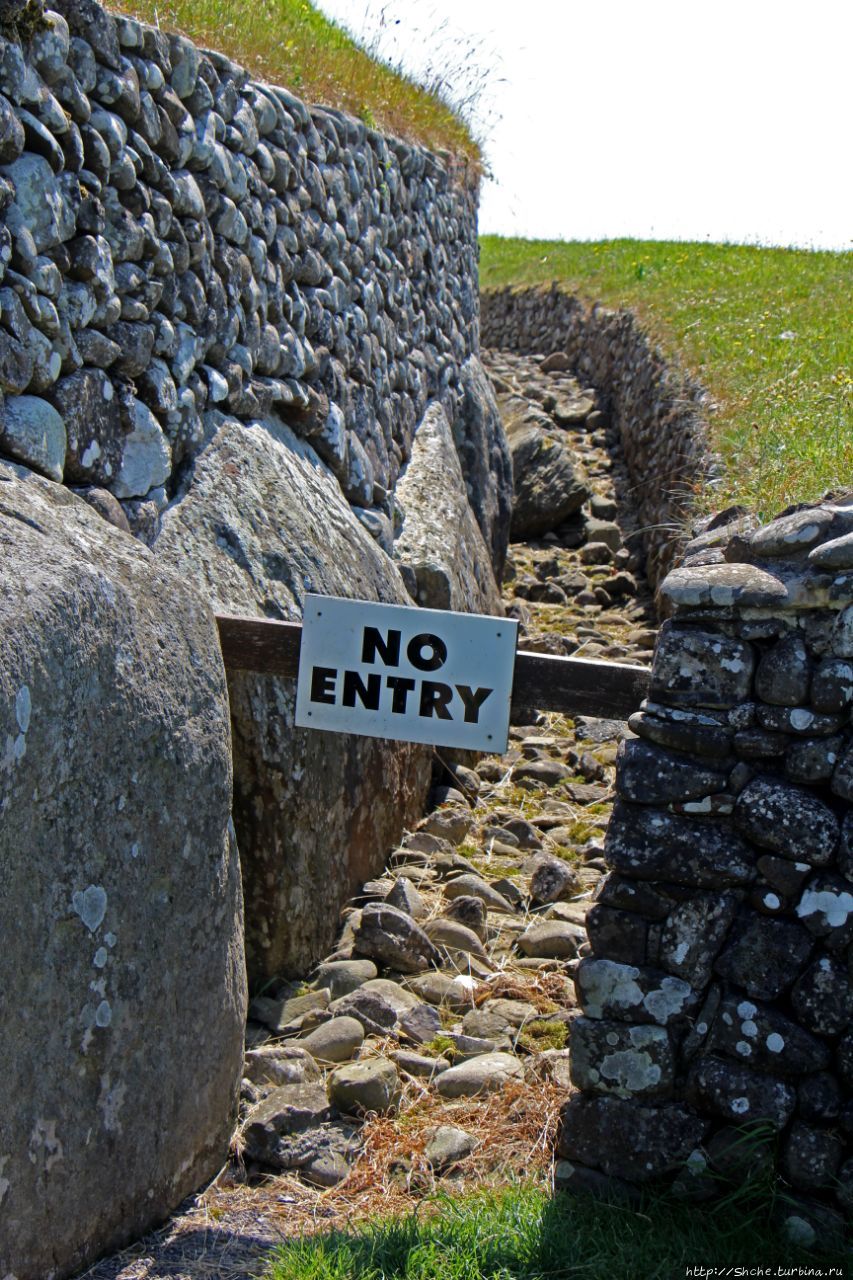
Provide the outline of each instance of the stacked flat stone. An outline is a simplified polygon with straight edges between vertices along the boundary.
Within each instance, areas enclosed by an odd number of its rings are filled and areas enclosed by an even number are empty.
[[[252,82],[246,71],[218,53],[201,52],[185,39],[105,11],[93,0],[62,0],[41,16],[34,2],[8,6],[0,46],[0,453],[71,486],[107,491],[122,503],[133,530],[153,542],[158,517],[202,447],[224,420],[282,419],[313,445],[376,536],[386,536],[393,516],[391,493],[429,399],[441,399],[453,427],[463,466],[482,470],[491,460],[468,435],[482,377],[478,364],[476,182],[454,162],[376,132],[336,110],[310,108],[285,89]],[[482,479],[471,478],[472,503],[490,544]],[[16,39],[16,16],[26,23],[26,40]]]
[[[764,1125],[779,1135],[779,1172],[802,1202],[787,1213],[815,1233],[837,1227],[853,1203],[853,498],[796,509],[759,528],[745,519],[713,524],[688,546],[684,564],[665,579],[661,594],[671,611],[656,648],[649,699],[628,723],[637,736],[622,744],[617,767],[618,796],[604,846],[609,873],[588,916],[590,953],[577,967],[576,986],[584,1015],[572,1026],[572,1079],[581,1092],[566,1107],[560,1146],[568,1184],[607,1176],[641,1182],[673,1176],[684,1195],[714,1195],[743,1126]]]
[[[631,481],[631,499],[642,530],[648,580],[655,589],[677,559],[683,543],[673,532],[690,524],[695,485],[709,482],[719,470],[708,443],[705,412],[708,397],[704,389],[664,359],[630,311],[612,311],[597,305],[590,307],[555,284],[548,288],[486,290],[481,297],[481,326],[483,345],[492,349],[568,357],[568,366],[584,386],[590,385],[598,391],[600,408],[616,428]]]

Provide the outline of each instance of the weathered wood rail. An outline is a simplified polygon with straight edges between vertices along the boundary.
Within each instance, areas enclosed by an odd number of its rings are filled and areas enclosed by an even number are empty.
[[[526,717],[536,709],[624,720],[637,709],[648,691],[650,673],[648,667],[518,651],[515,659],[511,717],[515,723],[524,723]],[[239,616],[216,615],[226,669],[297,678],[302,630],[301,624]]]

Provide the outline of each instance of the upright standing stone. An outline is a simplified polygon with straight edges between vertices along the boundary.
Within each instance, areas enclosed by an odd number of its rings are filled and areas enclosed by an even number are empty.
[[[225,1160],[235,1118],[245,1014],[240,874],[231,821],[231,768],[227,693],[215,625],[209,606],[187,585],[65,488],[0,464],[0,932],[5,941],[0,966],[4,1016],[0,1055],[4,1102],[0,1114],[0,1274],[30,1280],[75,1273],[108,1248],[118,1247],[160,1221]]]
[[[338,912],[358,886],[377,872],[404,828],[420,816],[429,780],[429,753],[423,748],[375,739],[302,730],[294,727],[295,682],[275,677],[235,673],[229,679],[235,758],[235,820],[243,869],[250,981],[259,985],[275,975],[301,974],[331,948],[338,925]],[[308,445],[277,422],[254,423],[249,429],[227,420],[197,461],[187,493],[167,510],[154,552],[162,562],[190,575],[218,611],[298,620],[305,591],[401,604],[409,601],[396,567],[352,515],[333,476]]]
[[[401,509],[402,525],[394,544],[394,553],[416,602],[427,608],[503,615],[503,607],[489,551],[470,506],[462,473],[446,416],[440,404],[431,404],[416,431],[411,459],[398,481],[396,497]]]

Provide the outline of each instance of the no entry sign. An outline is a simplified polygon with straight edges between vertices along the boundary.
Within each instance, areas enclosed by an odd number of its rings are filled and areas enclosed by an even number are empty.
[[[296,724],[303,727],[499,753],[506,751],[518,623],[514,620],[308,595],[305,600],[296,703]]]

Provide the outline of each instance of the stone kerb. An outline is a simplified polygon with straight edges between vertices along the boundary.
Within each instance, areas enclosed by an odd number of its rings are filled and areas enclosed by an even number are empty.
[[[404,513],[394,493],[427,415],[443,411],[459,461],[455,509],[466,546],[480,542],[480,587],[506,556],[512,486],[509,454],[493,395],[478,359],[477,186],[447,161],[333,110],[310,107],[283,88],[257,83],[227,58],[86,0],[55,0],[48,9],[11,0],[0,11],[0,463],[16,466],[3,501],[10,591],[50,618],[70,599],[61,627],[27,628],[13,615],[0,637],[22,667],[4,696],[9,732],[1,766],[17,785],[0,807],[18,881],[6,934],[75,946],[74,963],[46,964],[44,977],[8,948],[8,1004],[52,1036],[47,1054],[27,1030],[7,1036],[10,1113],[0,1125],[0,1276],[58,1276],[165,1214],[217,1166],[229,1139],[245,1012],[239,855],[247,908],[247,957],[255,983],[309,965],[332,944],[340,908],[420,813],[430,780],[429,752],[419,747],[294,730],[292,686],[274,677],[235,676],[227,693],[210,609],[295,620],[307,590],[408,604],[401,530],[421,550],[414,504]],[[27,700],[50,643],[67,678],[69,711],[49,719]],[[216,708],[215,751],[199,752],[211,781],[172,765],[200,743]],[[33,903],[28,862],[39,831],[45,898]],[[196,587],[205,625],[172,638]],[[64,736],[79,722],[98,727],[75,757]],[[93,889],[123,921],[83,915]],[[50,542],[27,511],[37,501],[51,506]],[[20,573],[30,543],[46,567],[38,578]],[[66,988],[83,1009],[79,1050]],[[94,592],[95,635],[78,625]],[[170,905],[180,925],[149,924]],[[51,894],[56,860],[62,861],[63,892]],[[164,691],[153,676],[168,661],[171,681]],[[121,1182],[109,1157],[123,1147]],[[470,582],[456,606],[474,608]],[[114,1013],[111,973],[123,984]],[[74,786],[57,784],[74,764]],[[25,1078],[37,1060],[38,1089]]]
[[[853,502],[848,498],[793,510],[761,528],[743,520],[709,529],[688,545],[684,563],[663,582],[662,594],[672,610],[656,648],[650,697],[628,723],[636,736],[622,744],[617,767],[618,798],[604,844],[609,871],[588,918],[589,953],[576,968],[576,987],[583,1014],[572,1026],[572,1078],[579,1091],[564,1109],[558,1174],[568,1186],[673,1179],[680,1194],[701,1199],[715,1195],[725,1178],[744,1174],[743,1128],[774,1133],[779,1172],[792,1190],[785,1217],[806,1238],[838,1229],[853,1205]]]

